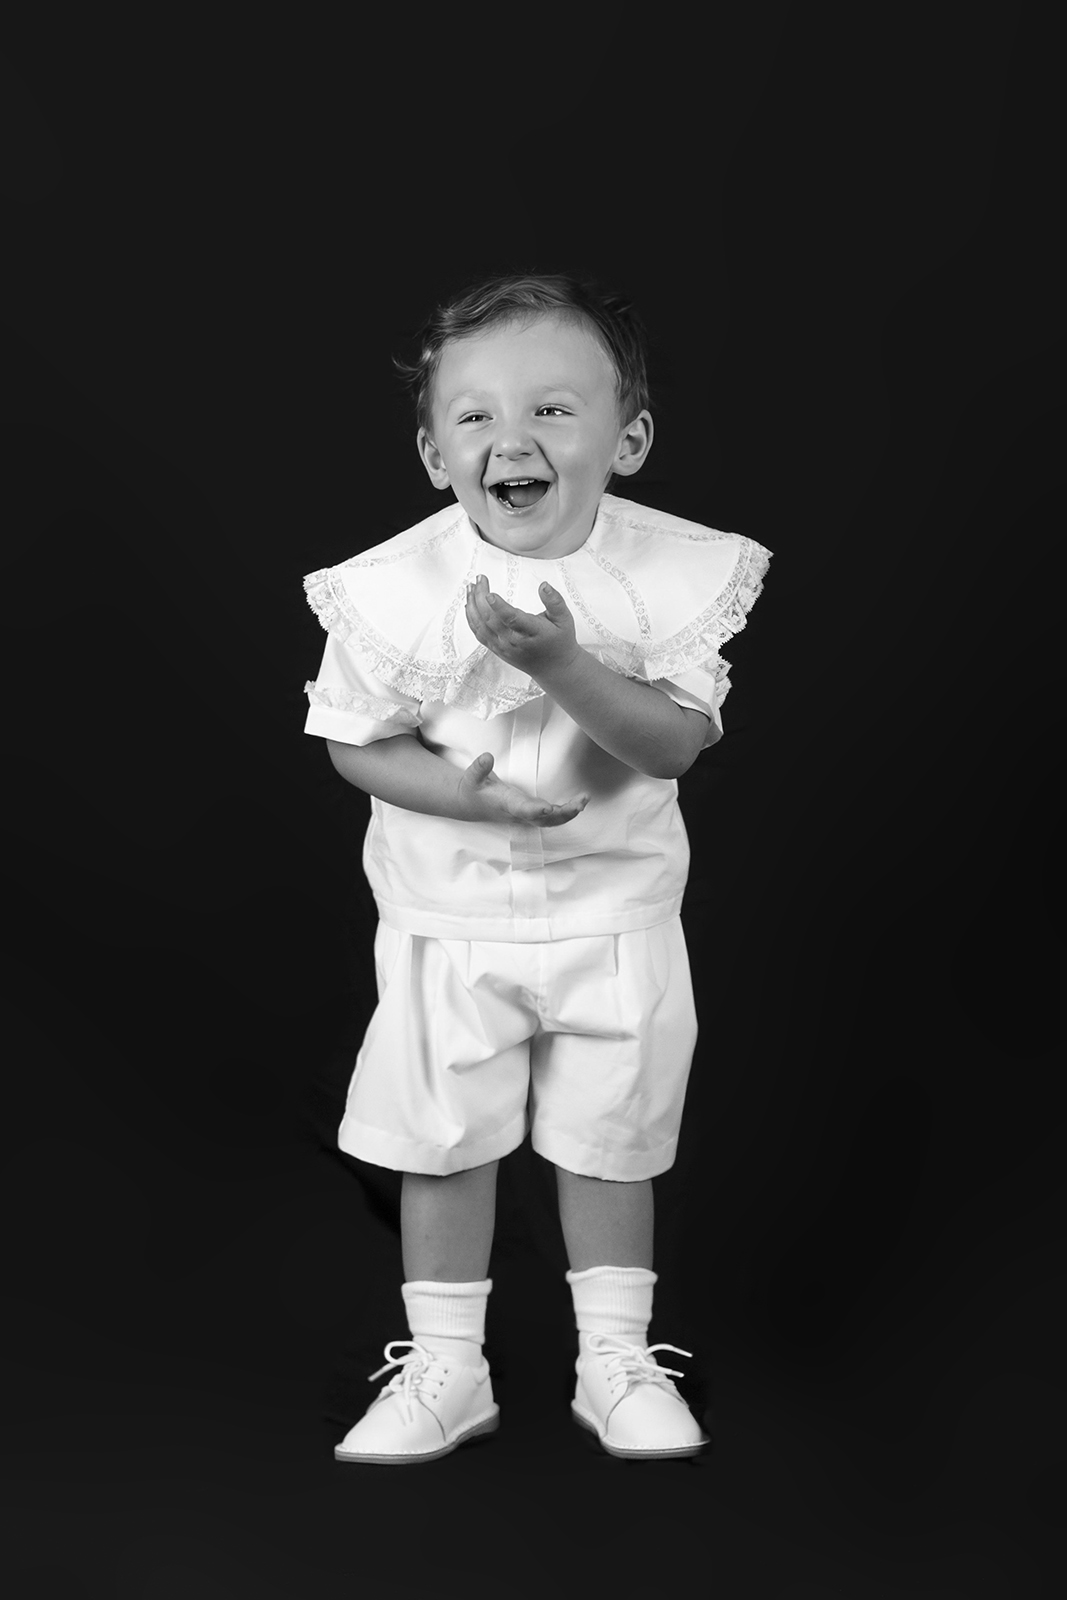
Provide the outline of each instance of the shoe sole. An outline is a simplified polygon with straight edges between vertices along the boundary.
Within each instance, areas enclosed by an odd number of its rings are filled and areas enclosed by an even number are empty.
[[[500,1423],[499,1407],[492,1415],[474,1424],[453,1440],[432,1451],[413,1453],[391,1453],[346,1452],[339,1446],[335,1447],[334,1454],[336,1460],[364,1464],[416,1464],[437,1460],[453,1452],[462,1445],[482,1436],[486,1436],[498,1430]]]
[[[669,1459],[691,1457],[705,1450],[711,1439],[705,1438],[698,1442],[680,1446],[655,1449],[641,1449],[618,1446],[608,1441],[603,1435],[596,1421],[584,1414],[573,1401],[570,1409],[575,1421],[583,1428],[593,1434],[603,1449],[616,1458],[634,1460]]]

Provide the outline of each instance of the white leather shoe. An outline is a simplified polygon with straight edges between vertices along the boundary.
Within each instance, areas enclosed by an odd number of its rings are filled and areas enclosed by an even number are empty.
[[[415,1340],[396,1340],[385,1346],[386,1365],[370,1376],[372,1382],[392,1367],[400,1368],[335,1450],[336,1460],[378,1464],[400,1464],[432,1461],[451,1452],[468,1439],[495,1431],[499,1426],[499,1409],[493,1399],[488,1361],[473,1367],[446,1356],[438,1356]],[[408,1354],[399,1358],[391,1356],[394,1347],[409,1346]]]
[[[603,1448],[614,1456],[629,1459],[651,1459],[693,1456],[710,1442],[670,1378],[683,1374],[657,1365],[652,1353],[657,1350],[671,1350],[688,1357],[691,1353],[665,1343],[643,1347],[622,1336],[592,1333],[584,1339],[585,1352],[576,1361],[577,1384],[571,1412],[578,1423],[596,1434]]]

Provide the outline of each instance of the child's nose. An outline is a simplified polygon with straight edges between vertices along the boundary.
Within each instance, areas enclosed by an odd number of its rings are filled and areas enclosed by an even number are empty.
[[[531,454],[534,446],[528,431],[518,424],[503,425],[495,441],[494,452],[497,456],[508,459]]]

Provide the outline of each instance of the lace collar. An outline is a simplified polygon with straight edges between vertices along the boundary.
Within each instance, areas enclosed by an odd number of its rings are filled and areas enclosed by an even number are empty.
[[[720,646],[741,629],[761,590],[772,552],[749,538],[712,529],[611,495],[603,495],[591,535],[579,550],[565,557],[543,560],[513,555],[482,540],[459,505],[455,503],[361,555],[304,577],[307,599],[325,629],[345,643],[383,684],[423,702],[446,702],[483,719],[511,710],[544,693],[537,683],[478,643],[466,623],[466,585],[484,571],[493,590],[523,610],[542,611],[537,585],[546,578],[562,593],[574,615],[578,642],[615,671],[652,682],[717,659]]]

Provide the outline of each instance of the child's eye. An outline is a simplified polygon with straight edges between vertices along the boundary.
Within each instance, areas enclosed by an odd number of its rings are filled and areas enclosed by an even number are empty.
[[[482,420],[487,417],[487,413],[473,412],[464,414],[458,419],[460,424]],[[564,407],[555,405],[545,405],[538,408],[538,412],[552,411],[562,415],[570,414]]]

